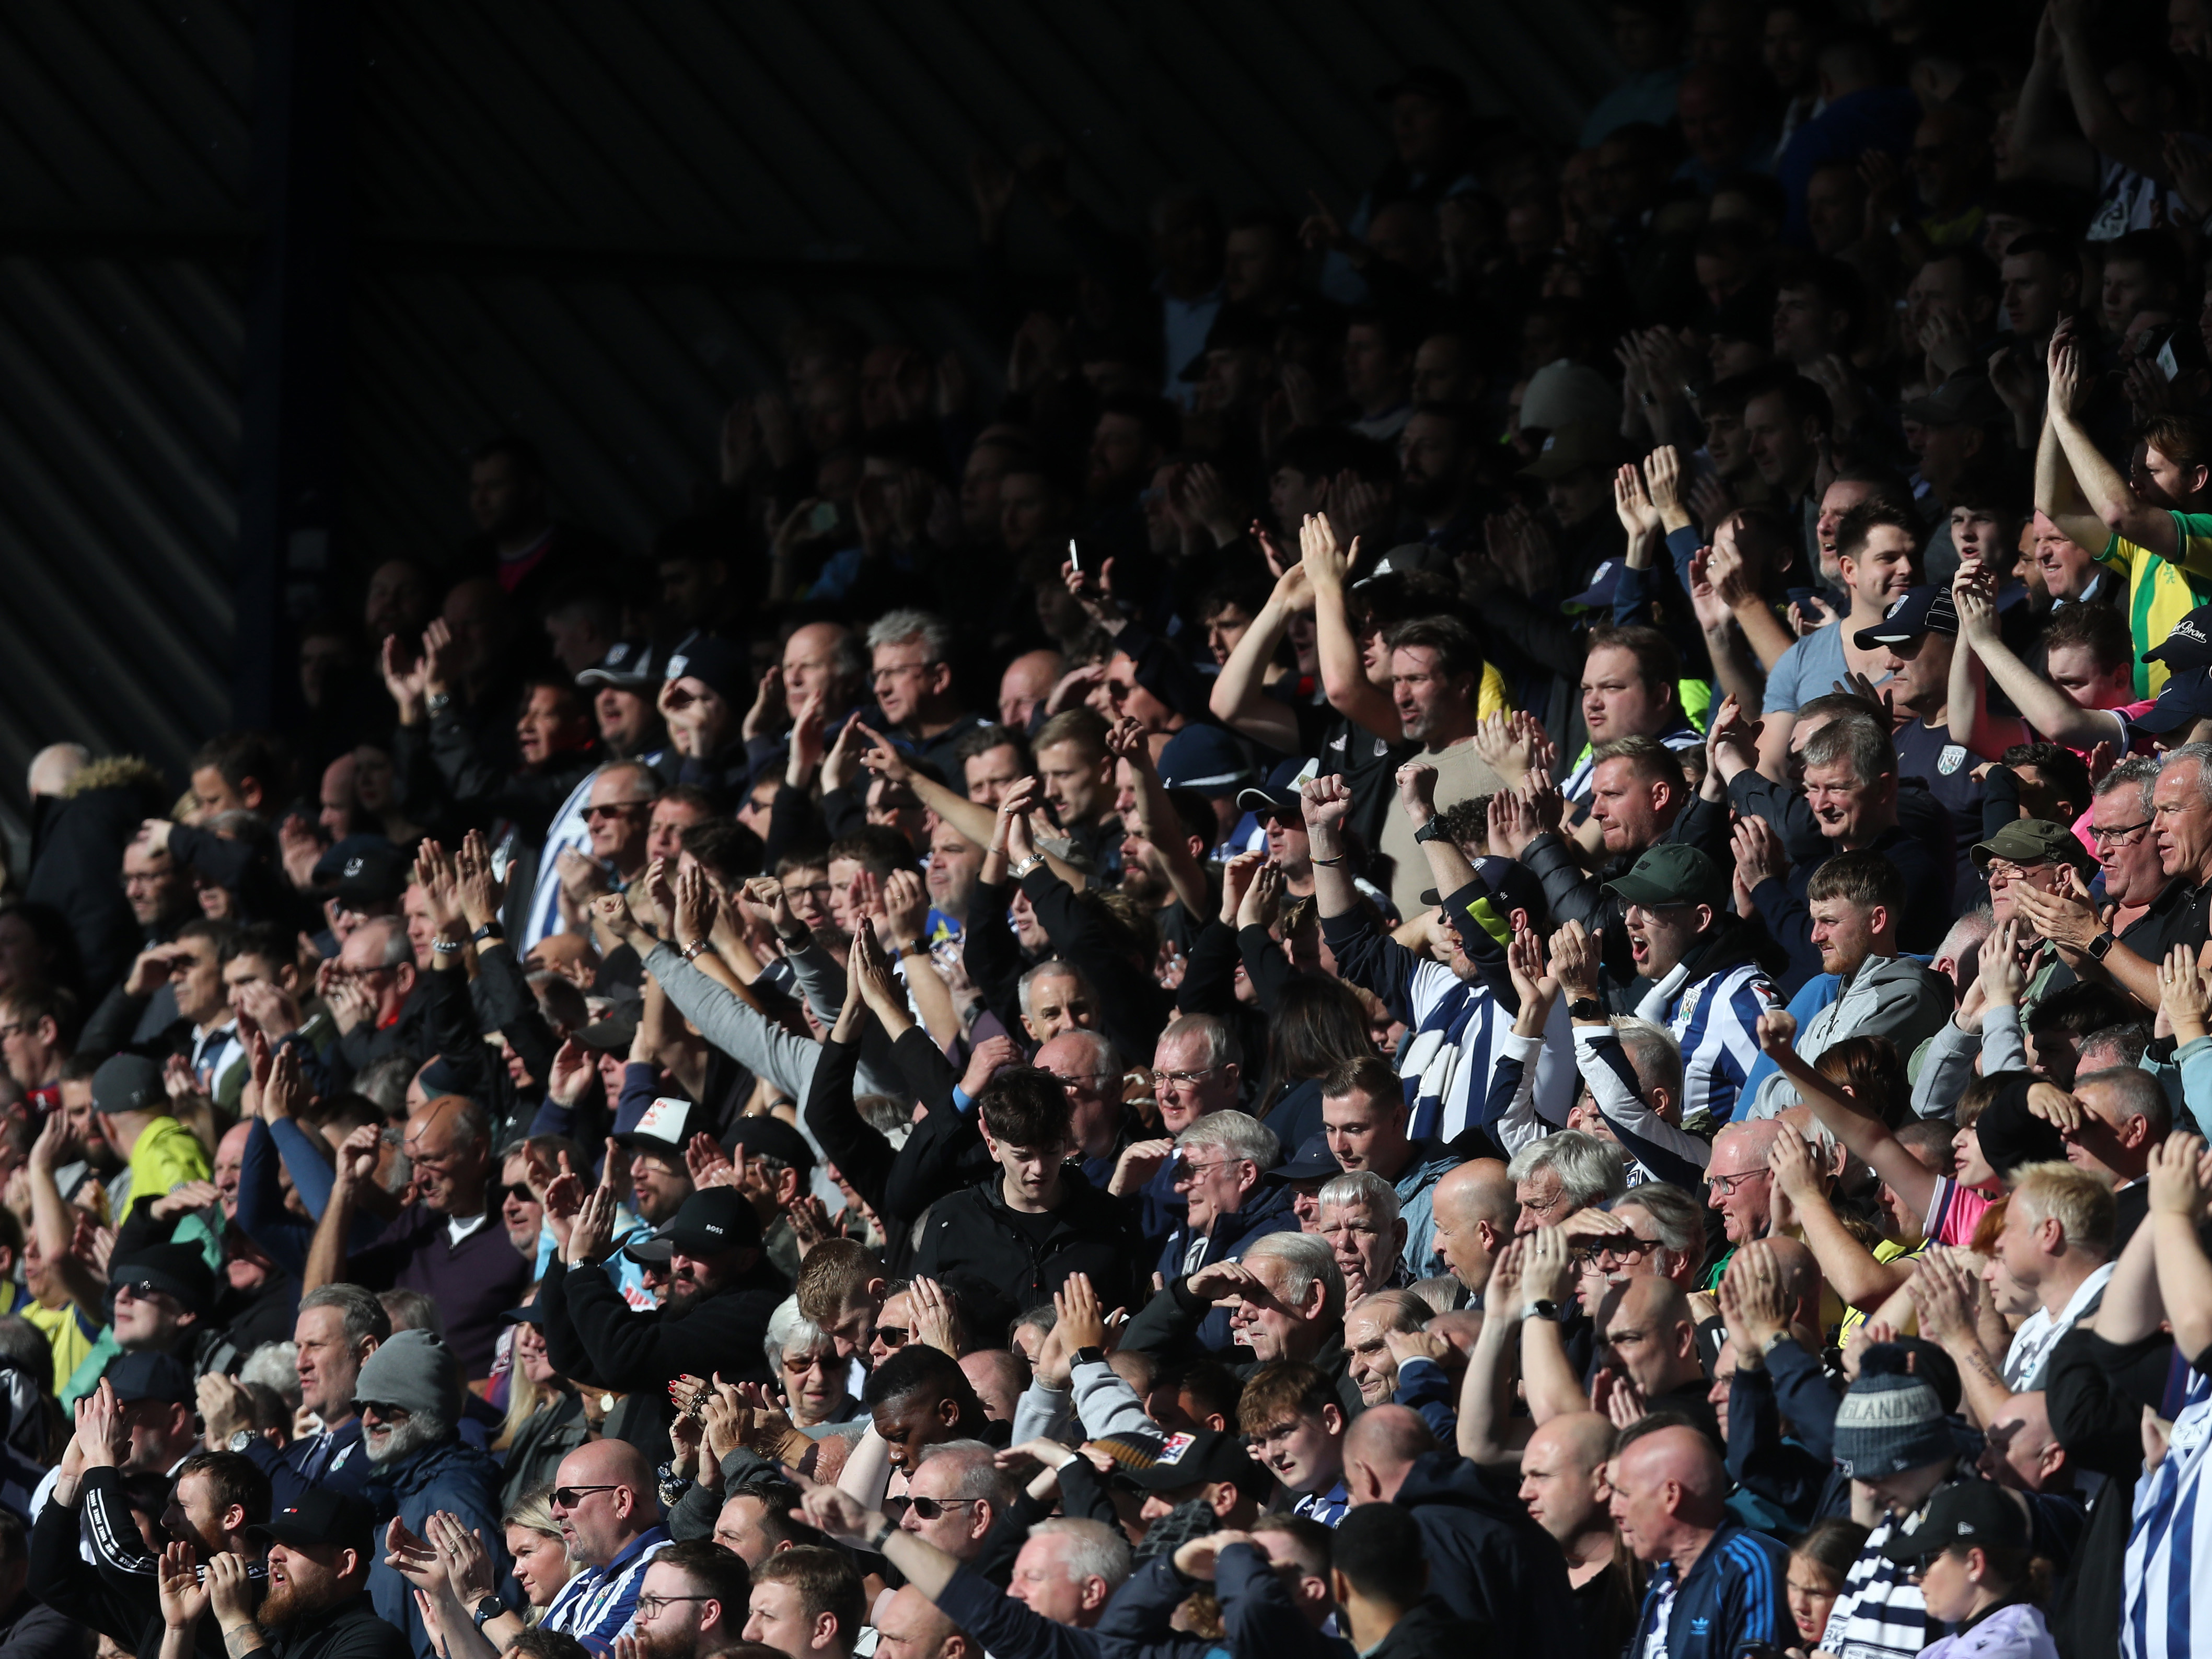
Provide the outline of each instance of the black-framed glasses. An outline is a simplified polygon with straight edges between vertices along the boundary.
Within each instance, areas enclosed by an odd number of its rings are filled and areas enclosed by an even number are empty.
[[[2093,840],[2100,846],[2115,846],[2126,844],[2130,838],[2152,827],[2152,820],[2146,819],[2131,825],[2107,828],[2092,826],[2090,832]]]
[[[878,1324],[874,1328],[875,1335],[887,1349],[903,1346],[912,1338],[913,1333],[909,1328]]]
[[[589,1494],[621,1489],[617,1483],[599,1485],[557,1486],[550,1496],[552,1504],[564,1509],[572,1510],[579,1507],[583,1498]]]
[[[640,1595],[634,1604],[637,1617],[649,1620],[655,1618],[666,1607],[676,1603],[715,1601],[722,1598],[707,1595]]]
[[[950,1510],[974,1505],[988,1501],[981,1498],[964,1499],[957,1498],[941,1499],[921,1496],[911,1496],[908,1501],[911,1511],[923,1520],[934,1520],[939,1518]]]
[[[1657,1241],[1647,1241],[1631,1236],[1611,1237],[1578,1247],[1572,1254],[1577,1262],[1585,1266],[1593,1265],[1608,1255],[1625,1261],[1637,1259],[1660,1247]]]
[[[114,1288],[114,1299],[119,1303],[127,1299],[140,1302],[146,1302],[167,1298],[167,1294],[151,1281],[141,1279],[118,1283]]]

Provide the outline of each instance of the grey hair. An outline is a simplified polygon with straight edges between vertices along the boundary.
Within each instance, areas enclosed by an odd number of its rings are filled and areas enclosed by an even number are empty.
[[[1319,1190],[1316,1200],[1320,1206],[1364,1204],[1373,1213],[1380,1231],[1387,1232],[1401,1216],[1401,1203],[1394,1186],[1373,1170],[1359,1170],[1340,1174],[1328,1179]]]
[[[1241,1044],[1227,1022],[1216,1016],[1203,1013],[1184,1015],[1170,1023],[1160,1033],[1158,1046],[1194,1034],[1204,1036],[1206,1047],[1206,1068],[1212,1070],[1232,1064],[1242,1066],[1243,1060]]]
[[[1896,773],[1898,763],[1892,738],[1871,720],[1846,713],[1823,725],[1807,739],[1800,757],[1805,768],[1848,763],[1855,781],[1863,787],[1873,784],[1879,777]]]
[[[264,1342],[256,1347],[240,1368],[237,1377],[241,1384],[262,1383],[267,1385],[296,1411],[301,1402],[301,1392],[296,1372],[296,1344],[289,1340]]]
[[[899,644],[918,638],[924,647],[927,664],[935,665],[948,660],[952,639],[951,629],[944,620],[934,614],[917,609],[897,609],[887,613],[871,624],[865,638],[871,651],[878,647]]]
[[[1054,957],[1039,963],[1024,973],[1018,983],[1018,1001],[1020,1012],[1025,1019],[1033,1017],[1032,986],[1039,979],[1055,976],[1071,978],[1080,987],[1088,984],[1080,969],[1066,959]]]
[[[368,919],[361,925],[362,929],[382,927],[387,929],[386,943],[378,968],[388,969],[412,963],[412,946],[403,918],[380,916]]]
[[[389,1338],[394,1328],[386,1307],[377,1294],[359,1285],[342,1282],[323,1285],[302,1296],[298,1304],[299,1311],[326,1307],[337,1309],[341,1314],[345,1340],[351,1346],[367,1336],[380,1343]]]
[[[636,804],[657,800],[662,790],[661,780],[653,768],[642,761],[624,759],[608,763],[593,775],[593,781],[610,776],[619,772],[629,772],[638,779],[646,793],[636,799]]]
[[[376,1295],[390,1320],[392,1331],[421,1328],[443,1340],[445,1334],[443,1313],[437,1302],[427,1293],[410,1287],[395,1287]]]
[[[1935,957],[1939,961],[1948,959],[1966,965],[1970,961],[1969,951],[1978,955],[1979,947],[1995,929],[1993,911],[1985,901],[1977,905],[1956,919],[1937,948]]]
[[[1066,1553],[1068,1581],[1077,1584],[1094,1577],[1103,1580],[1110,1591],[1127,1581],[1133,1568],[1132,1547],[1120,1532],[1099,1521],[1081,1518],[1057,1517],[1035,1522],[1029,1529],[1029,1537],[1064,1536],[1072,1540]]]
[[[1637,1186],[1607,1207],[1616,1215],[1624,1207],[1638,1207],[1650,1216],[1658,1233],[1661,1247],[1694,1263],[1703,1261],[1705,1242],[1704,1219],[1707,1206],[1682,1188],[1663,1182],[1647,1182]]]
[[[997,1450],[983,1441],[963,1439],[937,1443],[921,1450],[917,1467],[950,1457],[962,1464],[957,1486],[950,1496],[959,1499],[987,1499],[992,1504],[996,1513],[1004,1513],[1013,1502],[1020,1488],[1010,1472],[996,1465]]]
[[[1549,1170],[1559,1177],[1565,1197],[1578,1209],[1622,1195],[1626,1189],[1625,1158],[1621,1148],[1579,1130],[1560,1129],[1521,1147],[1508,1165],[1508,1176],[1516,1186],[1540,1170]]]
[[[1249,1114],[1231,1109],[1209,1114],[1194,1121],[1177,1136],[1176,1143],[1178,1152],[1194,1147],[1218,1147],[1238,1158],[1251,1162],[1263,1173],[1281,1160],[1281,1146],[1277,1133]]]
[[[2183,761],[2194,761],[2198,764],[2197,782],[2200,793],[2205,801],[2212,804],[2212,743],[2194,742],[2175,748],[2166,756],[2160,773]]]
[[[2114,1091],[2122,1116],[2141,1116],[2148,1121],[2152,1140],[2163,1139],[2171,1129],[2172,1119],[2172,1103],[2163,1085],[2150,1073],[2132,1066],[2115,1066],[2076,1075],[2074,1091],[2093,1084],[2108,1086]]]
[[[1316,1280],[1324,1285],[1323,1316],[1328,1322],[1340,1318],[1346,1298],[1345,1283],[1330,1245],[1317,1235],[1297,1232],[1279,1232],[1264,1236],[1245,1249],[1241,1260],[1248,1267],[1262,1260],[1275,1261],[1280,1267],[1284,1280],[1277,1294],[1289,1304],[1302,1304]]]
[[[763,1347],[772,1376],[782,1375],[782,1356],[787,1350],[799,1346],[811,1351],[832,1344],[831,1334],[800,1313],[795,1295],[777,1304],[769,1318]]]
[[[2093,789],[2093,799],[2101,799],[2133,785],[2138,792],[2138,810],[2148,815],[2152,809],[2153,792],[2162,765],[2155,757],[2134,756],[2120,760]]]
[[[372,1061],[354,1075],[353,1090],[376,1103],[388,1117],[404,1115],[408,1087],[419,1066],[410,1054],[402,1052]]]
[[[1632,1016],[1616,1016],[1611,1020],[1639,1085],[1645,1094],[1660,1086],[1666,1089],[1679,1108],[1683,1087],[1683,1062],[1679,1043],[1669,1030],[1653,1021]]]

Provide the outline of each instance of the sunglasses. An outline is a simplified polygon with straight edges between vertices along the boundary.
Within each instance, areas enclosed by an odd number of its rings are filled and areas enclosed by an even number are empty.
[[[392,1405],[376,1402],[363,1401],[358,1403],[358,1410],[364,1419],[373,1415],[380,1421],[390,1422],[407,1420],[412,1414],[408,1409]]]
[[[879,1324],[875,1327],[875,1334],[887,1348],[896,1348],[903,1346],[911,1339],[913,1333],[908,1328]]]
[[[924,1520],[934,1520],[939,1518],[950,1510],[982,1503],[984,1499],[942,1499],[918,1496],[908,1498],[908,1506],[912,1512]]]
[[[527,1183],[509,1183],[506,1189],[505,1197],[526,1203],[535,1203],[537,1200],[532,1189]]]
[[[116,1301],[131,1300],[143,1302],[166,1299],[166,1294],[149,1280],[122,1282],[114,1287],[114,1297]]]
[[[623,802],[611,804],[587,806],[581,814],[587,823],[603,818],[620,817],[635,811],[647,804],[641,802]]]
[[[574,1510],[579,1506],[586,1495],[620,1489],[618,1486],[612,1484],[559,1486],[551,1494],[552,1504],[564,1509]]]

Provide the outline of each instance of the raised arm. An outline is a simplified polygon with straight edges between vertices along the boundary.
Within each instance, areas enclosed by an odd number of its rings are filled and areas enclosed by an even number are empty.
[[[1324,920],[1350,913],[1358,906],[1358,895],[1346,863],[1341,826],[1352,805],[1352,793],[1343,776],[1332,775],[1306,781],[1301,789],[1314,872],[1318,913]]]
[[[963,793],[918,771],[890,742],[856,719],[854,723],[866,745],[860,752],[860,763],[872,775],[908,785],[922,805],[978,846],[989,846],[996,816],[992,807],[970,801]]]
[[[1400,717],[1390,693],[1370,682],[1357,634],[1351,623],[1346,588],[1361,544],[1356,537],[1348,550],[1339,547],[1336,533],[1326,515],[1309,514],[1301,530],[1302,558],[1314,598],[1317,649],[1325,692],[1332,707],[1352,721],[1391,743],[1401,737]]]
[[[1295,752],[1299,744],[1297,719],[1290,706],[1266,692],[1266,672],[1294,616],[1314,609],[1312,592],[1304,563],[1294,562],[1282,573],[1262,610],[1235,647],[1216,678],[1208,702],[1213,716],[1241,734],[1279,752]]]
[[[1459,1454],[1479,1465],[1516,1466],[1533,1424],[1513,1415],[1513,1359],[1522,1322],[1522,1294],[1520,1276],[1527,1241],[1514,1238],[1496,1256],[1484,1297],[1484,1315],[1461,1387],[1455,1437]]]
[[[1796,1054],[1794,1044],[1798,1022],[1786,1011],[1776,1009],[1761,1015],[1756,1031],[1761,1049],[1795,1086],[1801,1100],[1853,1155],[1869,1164],[1905,1202],[1923,1216],[1929,1212],[1935,1194],[1936,1177],[1914,1158],[1884,1122],[1861,1111],[1838,1088]]]
[[[2163,556],[2172,557],[2179,547],[2173,520],[2169,512],[2143,501],[2080,423],[2075,404],[2080,395],[2081,347],[2063,321],[2051,337],[2049,354],[2051,423],[2075,479],[2095,516],[2106,531]]]
[[[1133,718],[1124,717],[1107,736],[1108,748],[1129,766],[1134,800],[1133,833],[1157,850],[1166,867],[1175,895],[1193,916],[1206,915],[1211,899],[1202,864],[1191,848],[1178,811],[1158,771],[1146,733]]]
[[[1954,582],[1954,602],[1959,611],[1961,641],[1967,648],[1954,653],[1951,708],[1953,737],[1977,754],[1993,759],[2011,744],[2027,740],[2021,720],[2053,743],[2087,751],[2100,743],[2117,744],[2124,731],[2124,722],[2111,710],[2085,709],[2023,661],[2002,639],[1995,602],[1995,581],[1974,559],[1963,562]],[[1985,692],[1972,685],[1972,730],[1962,734],[1959,725],[1960,676],[1972,674],[1976,660],[2020,712],[2020,719],[1996,716],[1987,713]]]
[[[2149,1187],[2149,1227],[2156,1229],[2155,1262],[2159,1291],[2171,1322],[2176,1346],[2185,1359],[2194,1362],[2212,1348],[2212,1261],[2207,1258],[2198,1230],[2205,1218],[2212,1187],[2212,1152],[2199,1136],[2176,1133],[2152,1150],[2148,1174]]]

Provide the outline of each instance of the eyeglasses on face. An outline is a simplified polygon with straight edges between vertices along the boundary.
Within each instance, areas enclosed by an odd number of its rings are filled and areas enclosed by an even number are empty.
[[[1705,1183],[1708,1188],[1717,1191],[1725,1197],[1733,1197],[1739,1190],[1742,1183],[1757,1176],[1768,1173],[1763,1168],[1719,1176],[1709,1176]]]
[[[592,1493],[621,1489],[616,1483],[584,1486],[570,1486],[556,1487],[551,1496],[552,1505],[558,1509],[573,1510],[580,1506],[585,1497]]]
[[[386,1403],[364,1401],[359,1403],[358,1410],[365,1420],[374,1418],[378,1421],[393,1423],[407,1421],[412,1414],[408,1409]]]
[[[114,1287],[114,1299],[119,1304],[126,1301],[161,1304],[172,1300],[151,1281],[143,1279],[120,1283]]]
[[[874,1328],[875,1337],[887,1348],[896,1348],[902,1346],[911,1339],[913,1333],[908,1328],[878,1323]]]
[[[586,822],[594,822],[605,818],[617,817],[634,813],[649,803],[629,801],[586,806],[582,814]]]
[[[1583,1265],[1593,1265],[1609,1256],[1623,1261],[1634,1260],[1659,1247],[1656,1241],[1645,1241],[1632,1237],[1613,1237],[1579,1247],[1573,1253],[1575,1259]]]
[[[523,1203],[535,1203],[537,1200],[533,1191],[527,1183],[515,1182],[507,1184],[504,1197]]]
[[[2134,837],[2152,826],[2152,820],[2144,820],[2130,825],[2104,828],[2092,826],[2090,833],[2094,841],[2100,847],[2124,846]]]
[[[1155,1073],[1155,1085],[1170,1085],[1194,1088],[1220,1069],[1216,1066],[1211,1066],[1200,1070],[1164,1072]]]
[[[709,1595],[641,1595],[635,1600],[635,1607],[637,1618],[647,1621],[653,1620],[669,1606],[678,1603],[714,1601],[720,1598]]]

